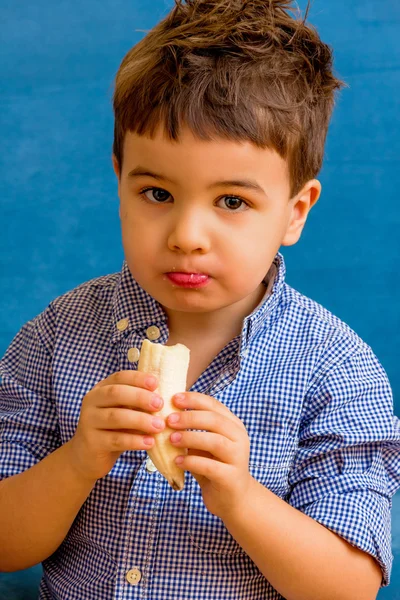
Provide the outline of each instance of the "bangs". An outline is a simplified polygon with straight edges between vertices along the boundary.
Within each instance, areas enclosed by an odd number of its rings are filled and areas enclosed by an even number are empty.
[[[118,120],[120,132],[127,131],[152,138],[161,126],[166,138],[172,141],[178,141],[183,127],[189,128],[194,136],[201,140],[212,141],[223,139],[240,142],[248,141],[261,148],[275,148],[283,158],[287,157],[288,144],[286,142],[288,135],[288,123],[282,114],[282,123],[276,123],[276,114],[274,119],[268,117],[268,110],[255,109],[250,103],[235,106],[218,104],[209,102],[206,98],[194,97],[189,90],[184,90],[175,97],[170,97],[162,103],[157,103],[144,105],[134,93],[127,103],[127,108]]]

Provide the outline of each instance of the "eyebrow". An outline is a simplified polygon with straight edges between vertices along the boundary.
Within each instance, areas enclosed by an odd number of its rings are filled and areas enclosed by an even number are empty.
[[[247,179],[235,179],[231,180],[225,180],[217,181],[209,185],[207,189],[224,186],[233,186],[261,193],[268,197],[265,191],[255,180]],[[137,166],[128,173],[128,178],[132,179],[140,177],[148,176],[160,181],[164,181],[175,184],[173,180],[169,179],[161,174],[156,173],[142,166]]]

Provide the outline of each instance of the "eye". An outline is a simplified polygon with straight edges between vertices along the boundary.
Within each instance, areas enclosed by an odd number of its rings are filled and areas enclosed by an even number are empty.
[[[165,190],[161,188],[151,187],[152,188],[147,188],[141,191],[139,195],[144,196],[151,202],[156,203],[165,203],[168,198],[170,197],[170,193]]]
[[[241,198],[237,196],[223,196],[219,201],[223,200],[225,205],[225,207],[229,208],[229,212],[243,212],[243,210],[239,210],[242,206],[244,207],[248,207],[248,204]],[[246,208],[243,209],[246,210]]]
[[[165,204],[168,199],[169,201],[171,194],[165,190],[161,188],[153,187],[148,187],[138,193],[151,203],[156,204]],[[241,198],[237,196],[224,196],[217,201],[219,202],[224,201],[225,206],[221,206],[221,208],[229,208],[228,212],[242,212],[248,208],[248,204]],[[239,210],[242,208],[243,206],[243,210]]]

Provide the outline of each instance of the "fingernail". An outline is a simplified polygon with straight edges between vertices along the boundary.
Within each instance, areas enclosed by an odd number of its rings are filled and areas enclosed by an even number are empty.
[[[152,424],[155,428],[160,429],[164,426],[164,421],[161,419],[157,417],[156,417],[152,419]]]
[[[184,460],[184,457],[183,456],[179,456],[175,459],[175,463],[178,464],[182,464]]]
[[[151,400],[151,405],[156,408],[162,407],[161,406],[163,401],[161,397],[159,395],[155,394],[153,394]]]
[[[171,436],[170,438],[172,442],[180,442],[182,438],[182,434],[179,432],[174,432]]]
[[[177,423],[179,421],[180,415],[176,413],[172,413],[168,418],[169,422],[172,423]]]
[[[150,436],[144,436],[143,439],[144,444],[148,446],[152,445],[154,441],[154,438]]]
[[[147,376],[145,380],[145,385],[150,388],[154,387],[157,381],[155,377],[153,376]]]
[[[181,402],[185,399],[185,395],[180,393],[181,394],[178,394],[174,395],[174,402],[175,400],[179,403]]]

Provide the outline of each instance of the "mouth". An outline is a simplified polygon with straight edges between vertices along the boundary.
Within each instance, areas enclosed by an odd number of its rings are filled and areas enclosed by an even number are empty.
[[[190,288],[196,288],[203,287],[208,284],[211,278],[208,275],[200,273],[174,272],[166,273],[167,278],[176,286]]]

